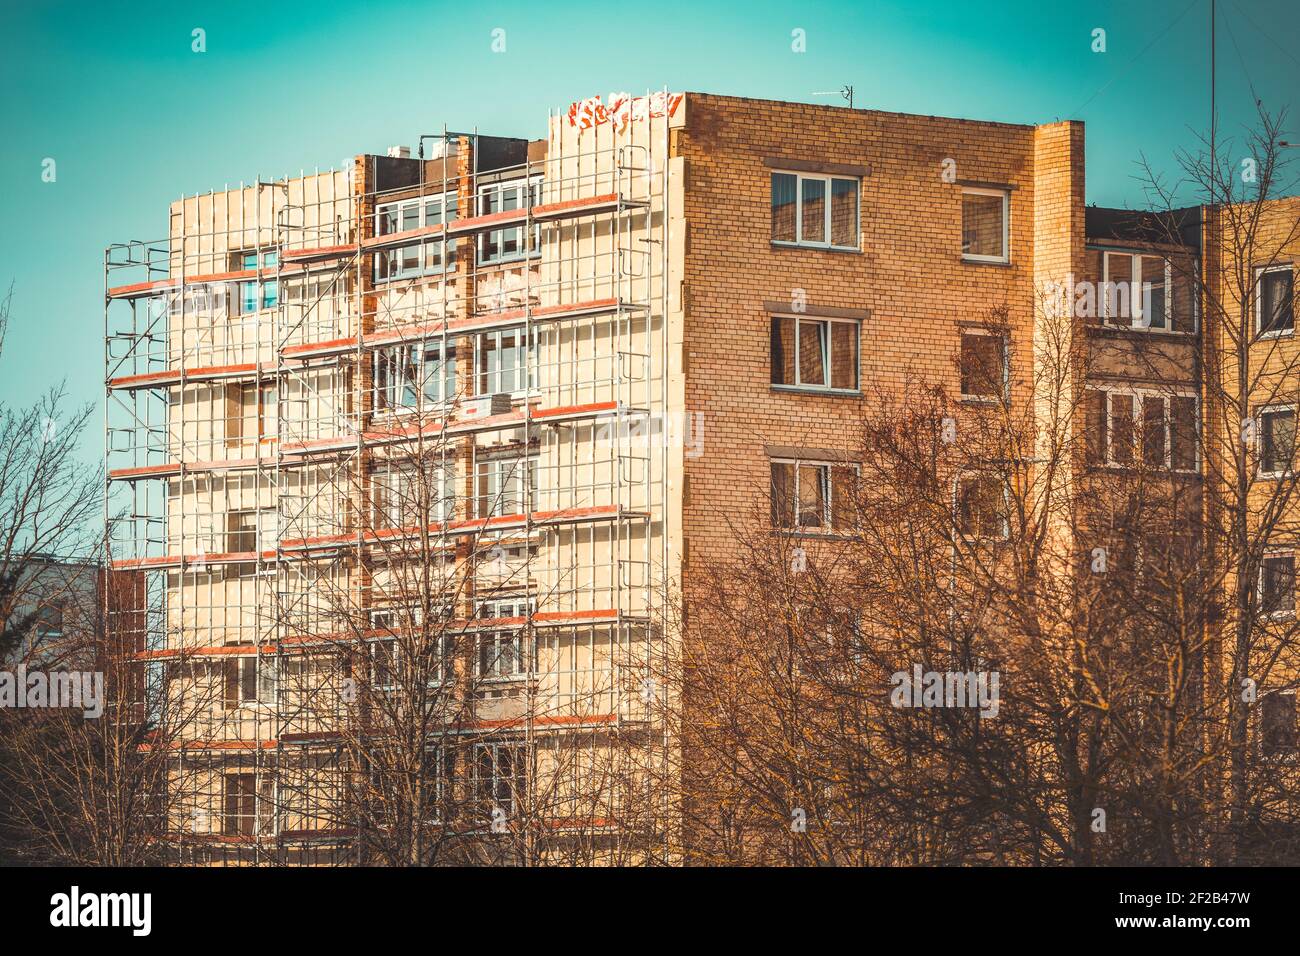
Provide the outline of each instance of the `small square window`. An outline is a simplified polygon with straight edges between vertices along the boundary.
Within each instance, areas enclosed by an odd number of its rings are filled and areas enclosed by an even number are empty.
[[[962,254],[966,260],[989,262],[1009,262],[1009,214],[1009,195],[1005,190],[965,189],[962,194]]]

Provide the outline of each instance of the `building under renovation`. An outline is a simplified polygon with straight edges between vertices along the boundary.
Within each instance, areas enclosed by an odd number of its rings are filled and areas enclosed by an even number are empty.
[[[683,407],[665,360],[679,317],[670,263],[671,128],[680,124],[682,97],[657,94],[591,113],[553,116],[540,142],[444,131],[335,170],[198,195],[172,204],[166,240],[115,245],[107,253],[108,514],[116,566],[147,570],[153,580],[143,663],[175,720],[163,745],[175,750],[175,787],[167,810],[184,860],[300,862],[372,859],[358,832],[425,834],[436,824],[448,858],[472,858],[475,833],[503,835],[490,853],[508,861],[575,845],[596,856],[620,852],[614,805],[664,758],[664,735],[650,719],[655,690],[648,668],[663,637],[664,587],[674,560],[665,497],[674,470],[661,439]],[[394,792],[384,778],[419,769],[417,791]]]

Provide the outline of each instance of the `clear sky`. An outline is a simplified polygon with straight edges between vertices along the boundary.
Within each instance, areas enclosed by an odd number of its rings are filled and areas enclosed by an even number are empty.
[[[1087,200],[1104,205],[1142,205],[1136,163],[1141,153],[1173,173],[1173,152],[1207,127],[1209,0],[912,0],[722,4],[699,0],[625,4],[534,0],[524,3],[232,0],[217,2],[11,2],[0,15],[0,88],[2,95],[0,286],[14,285],[14,313],[0,365],[0,404],[27,404],[33,392],[66,378],[72,398],[102,403],[103,248],[111,242],[164,236],[168,203],[181,195],[340,163],[347,156],[415,142],[419,134],[447,127],[529,137],[544,136],[546,111],[590,95],[663,88],[826,103],[840,100],[812,94],[853,84],[857,107],[1028,123],[1076,117],[1087,122]],[[1295,0],[1219,0],[1219,99],[1222,128],[1233,132],[1252,118],[1251,84],[1267,106],[1293,108],[1292,137],[1300,140],[1300,4]],[[206,53],[191,51],[193,29],[206,30]],[[87,435],[87,457],[99,457],[102,435]],[[56,181],[41,181],[46,158],[56,160]],[[1106,52],[1093,52],[1095,28],[1105,29]],[[791,50],[796,28],[806,33],[806,52]],[[504,30],[505,52],[491,49],[496,29]]]

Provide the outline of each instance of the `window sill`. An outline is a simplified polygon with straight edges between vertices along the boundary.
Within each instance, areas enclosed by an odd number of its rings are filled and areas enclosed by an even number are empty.
[[[1088,323],[1086,327],[1099,332],[1141,335],[1155,335],[1189,339],[1194,338],[1199,332],[1199,327],[1188,330],[1174,329],[1163,327],[1139,326],[1119,324],[1102,319],[1099,323]]]
[[[1292,329],[1284,329],[1275,331],[1263,332],[1258,333],[1256,341],[1294,337],[1295,331],[1292,327]]]
[[[1255,476],[1257,480],[1270,481],[1277,481],[1289,479],[1295,477],[1296,473],[1291,471],[1279,472],[1271,472],[1257,471]]]
[[[993,407],[999,405],[1005,400],[1005,396],[987,396],[967,395],[963,394],[959,398],[960,403],[968,405]]]
[[[993,258],[978,258],[962,254],[961,258],[962,264],[982,266],[1012,267],[1013,263],[1009,259]]]
[[[861,246],[843,246],[795,242],[779,240],[770,240],[770,248],[777,249],[804,250],[848,254],[862,254]]]
[[[1169,478],[1193,478],[1198,479],[1202,477],[1199,466],[1194,470],[1174,469],[1170,467],[1162,467],[1148,466],[1144,469],[1132,464],[1105,462],[1089,462],[1086,466],[1090,472],[1137,473],[1144,470],[1149,474]]]
[[[839,389],[813,386],[770,384],[770,391],[782,393],[854,398],[862,398],[863,394],[860,389]]]
[[[773,527],[770,532],[775,536],[797,539],[849,542],[859,540],[859,536],[846,532],[829,530],[807,529],[799,529],[779,527]]]

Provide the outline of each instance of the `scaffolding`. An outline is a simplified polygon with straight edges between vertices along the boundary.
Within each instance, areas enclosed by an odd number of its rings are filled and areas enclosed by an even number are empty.
[[[665,643],[667,344],[670,109],[646,110],[632,122],[584,129],[553,113],[544,142],[445,131],[420,137],[419,155],[358,156],[350,167],[189,197],[173,203],[168,239],[112,245],[105,253],[106,519],[115,567],[141,570],[149,580],[141,688],[206,697],[177,739],[157,742],[176,751],[169,826],[178,860],[190,863],[343,863],[381,860],[396,830],[437,835],[440,859],[460,861],[626,860],[662,852],[665,819],[652,812],[669,755],[651,675]],[[406,729],[421,727],[422,781],[412,805],[431,809],[417,824],[383,807]]]

